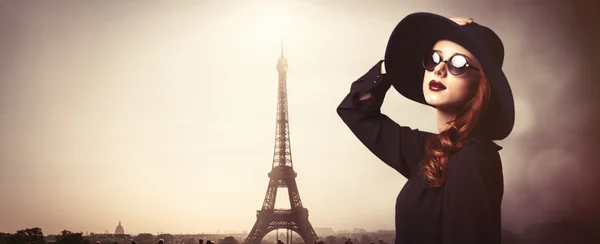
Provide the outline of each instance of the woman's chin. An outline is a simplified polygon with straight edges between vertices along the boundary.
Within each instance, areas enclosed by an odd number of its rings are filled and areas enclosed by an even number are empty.
[[[427,98],[426,96],[425,100],[427,104],[436,108],[437,109],[449,109],[451,106],[447,103],[444,101],[440,99],[435,99]]]
[[[440,97],[435,95],[429,95],[425,94],[425,99],[426,103],[432,106],[436,107],[441,106],[443,105],[443,101],[441,101]]]

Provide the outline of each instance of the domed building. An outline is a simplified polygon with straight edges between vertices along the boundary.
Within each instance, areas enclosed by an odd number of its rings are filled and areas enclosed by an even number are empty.
[[[116,226],[115,234],[118,235],[123,235],[125,234],[123,226],[121,225],[121,221],[119,221],[119,223],[117,227]]]

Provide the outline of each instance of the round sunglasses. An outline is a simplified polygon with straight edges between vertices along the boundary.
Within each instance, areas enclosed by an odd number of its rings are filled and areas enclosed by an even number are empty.
[[[442,62],[445,62],[447,64],[447,68],[450,73],[456,76],[460,75],[466,72],[466,70],[470,68],[479,71],[479,69],[475,67],[470,65],[467,59],[464,55],[460,54],[455,54],[447,60],[442,60],[441,55],[436,51],[432,51],[429,56],[423,58],[422,63],[423,67],[428,71],[432,72],[435,68],[438,65]]]

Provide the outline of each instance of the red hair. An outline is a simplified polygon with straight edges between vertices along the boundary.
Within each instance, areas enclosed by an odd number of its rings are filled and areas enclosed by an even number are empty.
[[[482,71],[476,93],[464,106],[453,121],[448,122],[450,126],[448,129],[438,134],[432,135],[426,143],[425,147],[427,155],[421,163],[421,169],[425,178],[428,182],[429,187],[439,187],[445,182],[449,156],[461,149],[464,142],[471,139],[483,129],[481,125],[483,118],[490,99],[490,86],[486,77]]]

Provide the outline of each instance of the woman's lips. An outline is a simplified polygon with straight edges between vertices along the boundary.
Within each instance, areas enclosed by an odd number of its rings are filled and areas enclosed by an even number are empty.
[[[431,80],[429,84],[429,89],[433,91],[441,91],[446,89],[446,87],[440,82],[435,80]]]

